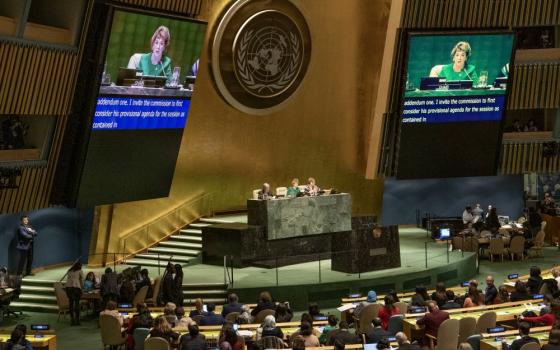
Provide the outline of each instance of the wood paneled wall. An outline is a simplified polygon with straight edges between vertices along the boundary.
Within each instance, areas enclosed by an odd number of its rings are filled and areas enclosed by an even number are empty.
[[[193,17],[197,17],[201,12],[205,4],[206,0],[115,0],[115,2],[124,4],[129,5],[136,6],[148,9],[152,9],[170,12],[188,16]]]
[[[560,108],[560,61],[553,63],[547,63],[523,65],[516,65],[514,68],[514,73],[510,95],[508,102],[508,109],[515,109]]]
[[[406,0],[401,24],[402,28],[478,28],[487,27],[491,28],[504,27],[518,27],[556,25],[560,24],[560,1],[556,0]]]
[[[78,53],[76,49],[64,49],[48,48],[37,45],[13,42],[0,42],[0,109],[0,114],[55,115],[57,119],[57,125],[50,153],[46,167],[21,167],[22,174],[17,183],[20,188],[0,190],[0,213],[10,213],[41,208],[48,206],[51,188],[62,139],[73,91]]]
[[[560,157],[558,154],[546,156],[545,153],[546,142],[529,141],[525,142],[504,142],[502,146],[502,152],[499,172],[502,174],[520,174],[529,172],[544,173],[556,173],[560,172]]]

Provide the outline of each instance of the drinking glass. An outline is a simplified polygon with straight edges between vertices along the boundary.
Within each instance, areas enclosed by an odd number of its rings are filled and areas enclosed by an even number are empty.
[[[481,71],[479,76],[478,79],[478,87],[483,87],[483,88],[487,87],[488,83],[488,71]]]

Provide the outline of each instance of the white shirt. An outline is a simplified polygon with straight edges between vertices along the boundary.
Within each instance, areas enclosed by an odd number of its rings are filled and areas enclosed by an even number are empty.
[[[473,222],[474,218],[473,215],[466,210],[465,210],[462,215],[464,225],[465,224],[467,224]]]

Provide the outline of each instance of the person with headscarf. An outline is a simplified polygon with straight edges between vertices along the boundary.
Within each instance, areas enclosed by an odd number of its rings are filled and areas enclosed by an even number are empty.
[[[374,290],[370,290],[367,295],[367,300],[362,302],[355,307],[354,312],[354,316],[358,318],[362,310],[367,306],[371,304],[373,304],[377,302],[377,295],[375,291]]]

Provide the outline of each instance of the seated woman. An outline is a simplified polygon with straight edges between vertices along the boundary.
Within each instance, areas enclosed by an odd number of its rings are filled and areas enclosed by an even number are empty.
[[[394,305],[393,297],[390,295],[386,295],[384,298],[384,303],[385,305],[379,309],[378,317],[381,319],[381,324],[383,329],[386,330],[388,329],[388,323],[391,316],[400,314],[400,309]]]
[[[110,315],[118,319],[119,322],[122,327],[123,323],[123,317],[119,312],[117,309],[117,303],[113,301],[109,301],[106,305],[106,309],[100,312],[100,316],[103,315]]]
[[[442,282],[438,282],[436,285],[435,291],[432,293],[431,298],[434,302],[435,301],[440,308],[447,302],[447,298],[445,284]]]
[[[280,327],[277,327],[275,317],[271,315],[265,316],[265,318],[261,326],[257,328],[257,332],[256,339],[257,341],[262,338],[272,336],[282,339],[285,337]]]
[[[498,289],[498,294],[496,298],[494,299],[493,303],[495,304],[499,304],[509,302],[509,293],[507,288],[505,285],[501,285]]]
[[[136,328],[152,328],[153,324],[153,319],[149,310],[145,303],[140,303],[136,305],[137,310],[137,314],[132,317],[128,324],[128,327],[126,331],[127,335],[127,349],[134,349],[134,339],[133,335]]]
[[[316,181],[313,177],[309,177],[311,178],[308,178],[308,184],[305,188],[305,194],[311,196],[315,196],[319,194],[320,190],[320,188],[316,185]]]
[[[426,287],[422,286],[417,286],[415,290],[415,294],[411,297],[411,305],[414,306],[426,306],[427,301],[431,300],[430,299],[427,293],[427,291]]]
[[[300,193],[301,192],[298,186],[299,186],[299,180],[298,178],[294,178],[291,182],[291,186],[287,188],[287,197],[292,198],[298,197],[298,196]]]
[[[305,347],[318,347],[321,345],[317,336],[313,334],[313,328],[311,324],[307,322],[302,322],[298,334],[299,335],[303,337],[305,343]]]
[[[186,316],[185,315],[184,307],[180,306],[175,309],[175,313],[177,320],[175,324],[176,327],[186,328],[190,325],[192,324],[196,324],[190,317]]]
[[[531,299],[531,295],[527,292],[527,289],[525,283],[521,281],[517,281],[514,286],[515,290],[511,293],[510,297],[510,301],[512,302],[526,300]]]
[[[438,65],[433,67],[430,73],[430,77],[437,77],[444,78],[449,81],[466,80],[470,80],[475,83],[479,80],[476,72],[476,68],[474,65],[468,64],[468,60],[472,53],[471,47],[469,43],[464,41],[461,41],[456,44],[451,51],[451,57],[452,63],[443,65]]]
[[[520,316],[520,319],[526,322],[530,322],[533,323],[533,326],[551,326],[555,324],[556,318],[555,314],[553,313],[552,312],[550,307],[546,306],[540,310],[539,316],[529,317]]]
[[[243,337],[239,336],[235,330],[233,329],[233,325],[230,323],[224,325],[222,329],[220,338],[219,349],[226,350],[243,350],[245,346],[245,342]]]
[[[178,321],[178,319],[175,313],[176,307],[175,303],[169,302],[165,305],[163,312],[164,312],[164,316],[167,321],[171,326],[171,327],[175,327]]]
[[[88,292],[92,291],[97,288],[98,283],[96,278],[95,273],[90,271],[91,272],[88,272],[85,278],[83,288],[83,292]]]
[[[141,54],[138,60],[134,61],[134,55],[129,62],[128,67],[137,69],[142,71],[144,76],[156,76],[165,77],[169,80],[172,76],[172,72],[171,59],[167,56],[164,55],[166,50],[169,45],[170,37],[169,29],[164,26],[159,26],[150,39],[151,53]]]
[[[541,269],[537,266],[532,266],[530,269],[530,276],[526,284],[526,286],[529,290],[530,295],[531,294],[538,294],[542,284]]]
[[[469,286],[467,294],[463,304],[463,308],[475,307],[476,306],[484,305],[484,298],[478,290],[474,285],[470,285],[472,286]]]
[[[171,327],[164,316],[159,316],[155,319],[153,328],[150,331],[150,337],[159,337],[167,340],[170,345],[170,348],[173,348],[173,344],[175,344],[179,338],[180,334],[173,332]]]
[[[10,350],[14,349],[18,349],[33,350],[32,344],[26,339],[26,335],[17,325],[16,327],[12,332],[10,338],[7,342],[5,346],[5,349]]]

